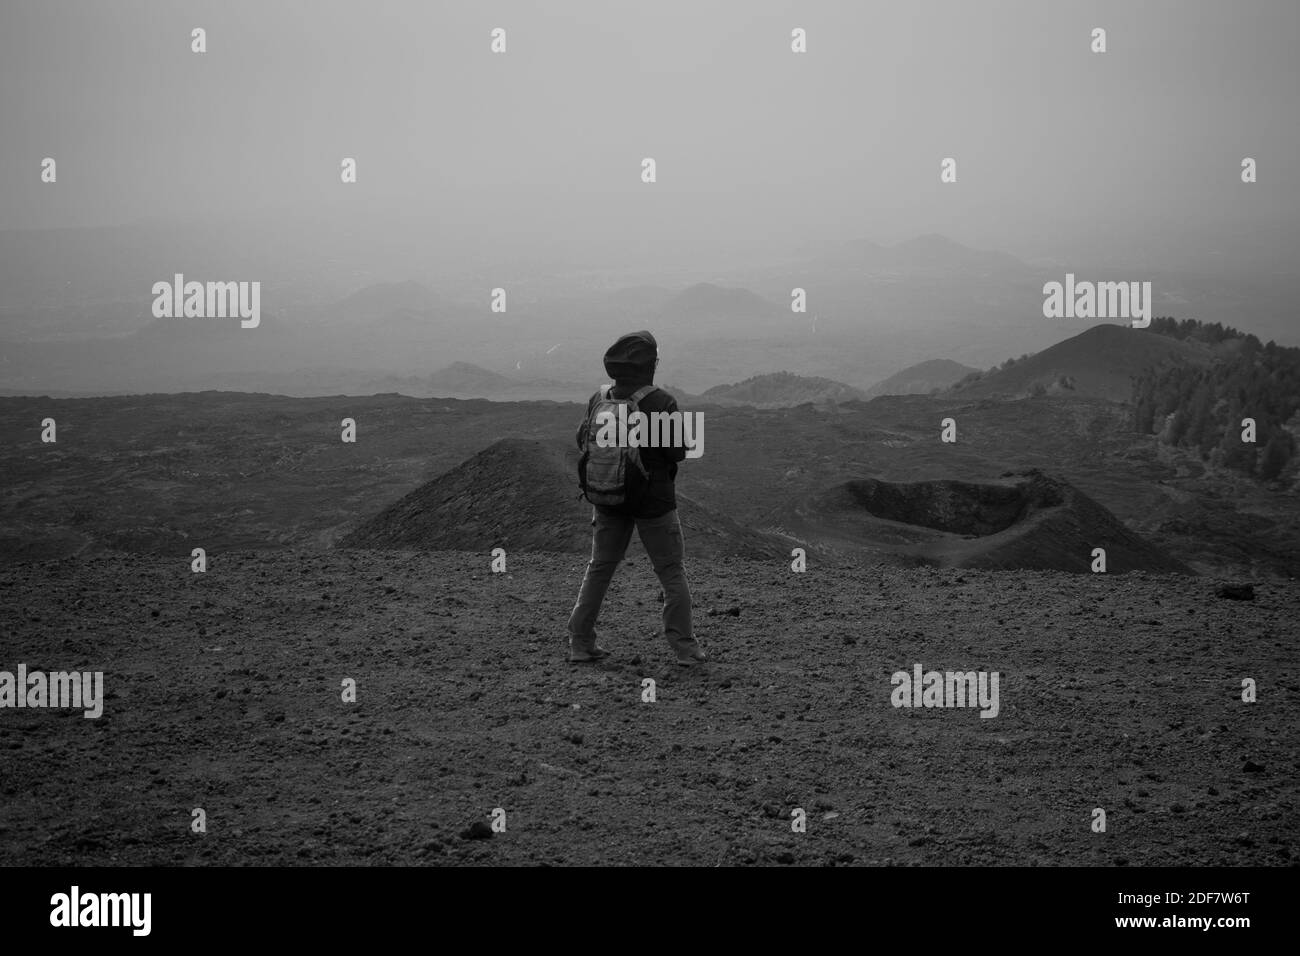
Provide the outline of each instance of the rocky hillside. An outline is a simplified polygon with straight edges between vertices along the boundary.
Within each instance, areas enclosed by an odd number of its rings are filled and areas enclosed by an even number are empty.
[[[459,550],[488,552],[492,549],[590,553],[592,506],[578,497],[576,447],[523,439],[503,439],[401,498],[361,524],[339,542],[341,547],[428,550]],[[752,531],[680,494],[678,512],[689,551],[702,556],[741,555],[754,557],[778,555],[790,550],[779,538]]]

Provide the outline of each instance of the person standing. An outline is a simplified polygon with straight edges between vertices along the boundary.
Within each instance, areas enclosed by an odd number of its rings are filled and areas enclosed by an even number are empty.
[[[685,446],[639,448],[640,466],[627,468],[625,501],[617,505],[593,504],[593,533],[592,550],[568,624],[569,663],[595,662],[609,655],[597,642],[596,623],[609,584],[636,529],[663,589],[662,632],[681,666],[695,666],[708,660],[693,634],[691,596],[685,573],[683,537],[676,506],[675,483],[678,465],[686,456]],[[587,414],[577,436],[578,446],[585,451],[591,441],[593,412],[602,400],[629,400],[643,414],[678,412],[675,398],[652,384],[658,361],[657,341],[649,331],[640,331],[621,336],[604,354],[604,369],[613,379],[613,386],[601,389],[588,401]]]

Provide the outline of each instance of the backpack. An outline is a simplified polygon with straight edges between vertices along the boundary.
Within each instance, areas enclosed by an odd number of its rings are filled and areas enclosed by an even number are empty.
[[[612,391],[614,386],[610,384],[602,387],[579,433],[580,458],[578,464],[578,479],[582,497],[594,505],[610,507],[636,503],[648,483],[649,472],[641,461],[639,448],[614,445],[603,447],[595,440],[606,418],[617,423],[619,406],[629,406],[625,414],[630,417],[644,397],[657,389],[654,385],[643,386],[627,398],[613,398]]]

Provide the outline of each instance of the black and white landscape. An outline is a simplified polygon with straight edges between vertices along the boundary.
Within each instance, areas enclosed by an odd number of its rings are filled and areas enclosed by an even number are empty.
[[[911,3],[399,4],[18,4],[0,10],[0,865],[808,865],[1293,866],[1297,846],[1300,594],[1300,135],[1294,122],[1299,11],[1292,3]],[[678,669],[658,629],[660,588],[637,541],[614,580],[599,627],[607,662],[567,665],[565,627],[591,546],[590,505],[578,499],[576,432],[612,341],[640,328],[660,341],[658,384],[706,421],[703,455],[682,464],[676,486],[704,668]],[[950,672],[997,679],[955,704]]]

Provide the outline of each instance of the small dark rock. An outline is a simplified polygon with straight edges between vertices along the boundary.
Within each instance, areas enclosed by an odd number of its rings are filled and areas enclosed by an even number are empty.
[[[1239,585],[1224,585],[1219,587],[1215,592],[1217,597],[1235,600],[1255,600],[1255,595],[1253,585],[1249,584],[1243,584]]]
[[[493,831],[490,825],[483,821],[476,821],[459,834],[462,839],[489,839],[493,837]]]
[[[1250,760],[1246,760],[1242,768],[1242,772],[1249,773],[1262,773],[1265,771],[1265,767]]]

